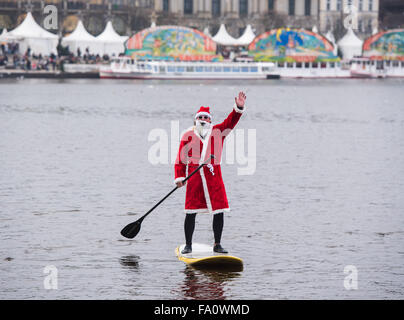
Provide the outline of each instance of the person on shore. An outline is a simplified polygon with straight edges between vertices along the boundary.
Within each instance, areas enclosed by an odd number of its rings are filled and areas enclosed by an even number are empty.
[[[178,153],[175,165],[175,182],[178,188],[184,185],[182,181],[188,174],[192,172],[202,163],[213,156],[209,163],[201,168],[198,172],[189,179],[186,184],[185,217],[184,228],[186,244],[181,254],[192,253],[192,238],[195,226],[196,213],[213,213],[213,222],[214,242],[213,251],[220,253],[228,253],[221,245],[221,239],[224,222],[224,213],[230,210],[222,177],[220,165],[224,139],[236,125],[245,109],[245,104],[246,96],[244,92],[239,92],[232,111],[222,123],[212,125],[212,118],[209,107],[201,107],[194,117],[194,126],[186,130],[181,139]]]

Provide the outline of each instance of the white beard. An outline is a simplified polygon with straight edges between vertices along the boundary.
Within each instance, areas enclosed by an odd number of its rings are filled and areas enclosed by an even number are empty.
[[[211,127],[211,123],[200,120],[196,120],[196,127],[195,127],[198,134],[204,139],[209,131]]]

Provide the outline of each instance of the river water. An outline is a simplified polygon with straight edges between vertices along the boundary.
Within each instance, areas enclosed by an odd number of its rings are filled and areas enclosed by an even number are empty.
[[[0,299],[382,299],[404,299],[404,80],[284,80],[227,82],[76,80],[37,80],[22,79],[0,81]],[[191,126],[193,115],[201,105],[210,106],[216,123],[231,111],[235,96],[240,89],[247,92],[247,109],[237,127],[245,139],[245,157],[249,152],[251,169],[248,175],[239,173],[248,164],[226,158],[221,166],[232,212],[226,214],[222,245],[244,260],[244,271],[224,273],[192,269],[176,258],[174,249],[184,241],[183,226],[185,189],[178,190],[144,220],[140,234],[133,240],[124,239],[118,232],[128,223],[136,220],[173,188],[172,152],[159,154],[166,163],[155,164],[149,155],[156,142],[148,136],[153,132],[167,132],[168,151],[177,140],[171,133]],[[199,214],[193,242],[212,243],[211,216]],[[248,141],[248,131],[254,133]]]

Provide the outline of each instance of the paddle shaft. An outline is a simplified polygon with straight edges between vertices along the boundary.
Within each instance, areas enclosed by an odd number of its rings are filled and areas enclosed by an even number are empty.
[[[174,192],[180,187],[177,186],[173,189],[163,198],[155,205],[144,215],[139,219],[141,221],[148,215],[156,208],[166,199]],[[183,184],[185,182],[190,178],[197,172],[205,165],[209,162],[212,157],[213,159],[213,154],[210,158],[200,165],[187,177],[183,180],[182,181]]]

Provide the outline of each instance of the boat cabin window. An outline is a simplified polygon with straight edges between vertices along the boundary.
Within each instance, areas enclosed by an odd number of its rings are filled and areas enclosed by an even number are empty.
[[[401,62],[401,67],[404,68],[404,61]]]
[[[306,68],[310,68],[310,63],[309,62],[305,62],[304,67]]]
[[[302,63],[301,62],[297,62],[296,64],[296,68],[302,68]]]
[[[222,72],[222,67],[220,66],[215,66],[214,68],[214,72]]]
[[[330,68],[335,68],[335,62],[332,62],[329,64]]]
[[[386,66],[390,66],[391,65],[391,61],[387,60],[389,61],[386,61]]]
[[[289,62],[287,64],[287,68],[293,68],[293,63]]]
[[[165,66],[159,66],[159,70],[160,72],[164,72],[164,74],[166,70]]]
[[[175,72],[175,67],[173,66],[168,66],[167,69],[168,72]]]
[[[312,65],[313,68],[318,68],[318,63],[316,62],[315,61]]]
[[[262,71],[265,72],[270,72],[270,68],[266,66],[264,66],[263,68],[262,66]]]
[[[240,67],[233,66],[232,71],[235,72],[240,72]]]
[[[204,68],[205,72],[212,72],[212,66],[205,66]]]
[[[283,68],[285,64],[283,63],[285,62],[278,62],[278,67]]]
[[[399,61],[393,61],[393,67],[399,67]]]
[[[230,72],[231,71],[231,67],[227,66],[226,65],[223,69],[224,72]]]
[[[195,68],[196,72],[203,72],[203,66],[198,66],[196,67]]]
[[[252,66],[251,68],[250,66],[250,71],[253,72],[258,72],[258,67],[256,66]]]
[[[187,72],[194,72],[194,67],[192,66],[187,66],[186,69]]]
[[[249,68],[245,66],[243,66],[242,68],[241,66],[241,71],[244,72],[248,72],[249,70],[248,71]]]
[[[185,71],[185,67],[181,66],[177,66],[176,71],[179,72],[184,72]]]
[[[321,64],[321,68],[326,68],[327,67],[327,63],[326,62],[322,62]]]

